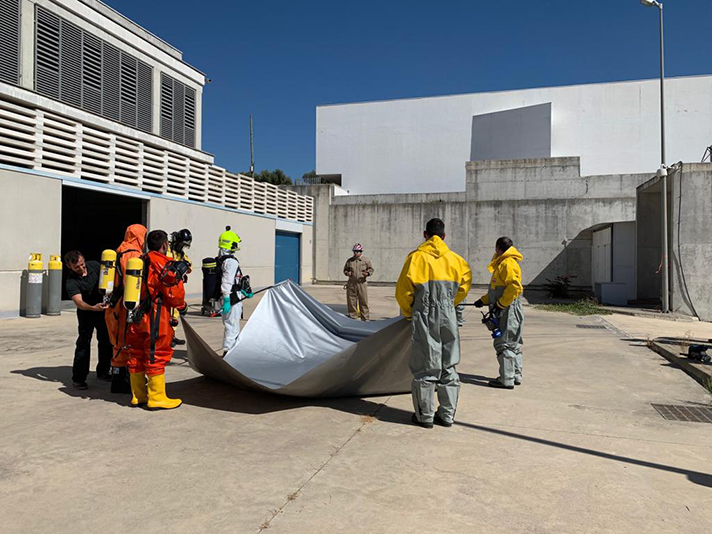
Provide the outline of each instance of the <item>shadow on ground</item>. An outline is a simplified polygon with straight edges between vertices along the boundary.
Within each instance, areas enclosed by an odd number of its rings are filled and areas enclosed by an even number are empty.
[[[387,423],[410,425],[411,411],[396,408],[364,398],[312,399],[289,397],[246,391],[201,376],[167,384],[168,393],[173,397],[181,398],[185,404],[215,410],[254,415],[264,414],[307,407],[323,407],[362,416],[368,416]],[[455,425],[460,428],[493,434],[507,438],[520,440],[623,463],[683,475],[696,484],[712,488],[712,474],[705,473],[618,455],[487,426],[456,421]],[[75,390],[71,383],[71,366],[37,367],[11,372],[46,382],[58,383],[60,392],[76,398],[105,400],[129,407],[129,396],[124,394],[112,394],[109,390],[110,384],[89,379],[89,390]],[[467,384],[482,385],[487,377],[463,374],[460,379]]]
[[[115,403],[129,407],[130,396],[126,394],[115,394],[110,392],[110,382],[100,381],[97,379],[95,373],[91,371],[87,379],[88,389],[84,390],[79,390],[74,387],[71,380],[72,370],[72,366],[66,365],[55,367],[36,367],[23,370],[14,370],[10,372],[13,374],[18,374],[45,382],[51,382],[59,385],[58,391],[72,397],[91,400],[102,400]]]
[[[474,375],[462,373],[458,373],[460,378],[460,382],[463,384],[473,385],[485,387],[489,387],[488,382],[495,379],[497,377],[487,377],[479,375]]]

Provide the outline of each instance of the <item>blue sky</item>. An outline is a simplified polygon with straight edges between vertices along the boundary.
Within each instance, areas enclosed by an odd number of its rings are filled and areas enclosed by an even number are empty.
[[[294,179],[315,167],[315,109],[317,105],[658,77],[658,9],[643,7],[638,0],[534,0],[402,1],[275,1],[108,0],[108,4],[184,52],[184,59],[213,79],[203,93],[203,150],[215,154],[215,163],[236,172],[249,169],[249,114],[254,114],[256,170],[281,168]],[[712,74],[712,2],[705,0],[669,0],[665,2],[666,76]]]

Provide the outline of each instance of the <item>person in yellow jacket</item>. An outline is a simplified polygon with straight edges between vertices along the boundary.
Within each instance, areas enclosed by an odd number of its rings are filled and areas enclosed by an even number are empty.
[[[489,382],[489,386],[498,388],[513,389],[515,385],[520,385],[522,380],[522,344],[523,310],[520,297],[523,292],[521,269],[519,264],[523,258],[522,254],[514,247],[511,239],[507,237],[500,237],[496,242],[494,255],[487,269],[492,273],[490,285],[487,293],[474,303],[476,307],[488,306],[498,320],[501,337],[493,339],[499,365],[499,377]]]
[[[187,262],[190,267],[188,273],[192,272],[192,264],[187,254],[186,249],[190,248],[192,241],[192,235],[189,229],[183,229],[177,232],[172,232],[170,238],[166,255],[174,260]],[[177,331],[177,327],[179,323],[179,313],[177,309],[173,309],[170,323],[174,331],[174,335],[171,342],[171,347],[185,344],[185,340],[179,338],[175,335]]]
[[[427,224],[424,234],[425,242],[408,255],[396,286],[396,297],[404,317],[412,322],[412,351],[410,367],[413,374],[412,391],[414,409],[413,422],[425,428],[432,428],[434,423],[447,427],[452,426],[458,401],[460,382],[455,366],[460,362],[460,345],[455,306],[464,300],[470,290],[472,279],[471,269],[464,259],[449,249],[445,242],[445,225],[441,219],[431,219]],[[435,411],[435,393],[436,387],[440,407]]]

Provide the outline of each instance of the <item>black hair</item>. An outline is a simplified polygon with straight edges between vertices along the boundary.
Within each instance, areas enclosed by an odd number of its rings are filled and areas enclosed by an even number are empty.
[[[504,236],[499,238],[498,238],[496,242],[496,248],[498,248],[502,253],[506,252],[509,248],[513,246],[513,242],[512,241],[509,237]]]
[[[76,250],[72,250],[67,252],[64,256],[64,260],[66,264],[71,265],[76,264],[83,255],[80,251]]]
[[[430,237],[438,235],[441,239],[444,238],[445,232],[445,224],[441,219],[437,218],[433,218],[427,222],[425,230],[426,234]]]
[[[154,230],[149,232],[146,239],[146,243],[148,251],[159,251],[168,240],[168,237],[166,232],[162,230]]]

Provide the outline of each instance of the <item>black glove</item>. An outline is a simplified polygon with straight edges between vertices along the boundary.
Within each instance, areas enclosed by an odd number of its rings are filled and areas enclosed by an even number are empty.
[[[182,260],[175,261],[173,260],[166,263],[159,276],[159,280],[167,287],[172,287],[177,285],[186,278],[187,273],[190,269],[190,265],[186,261]]]
[[[176,277],[181,279],[185,279],[190,269],[190,265],[185,260],[180,260],[176,262],[174,268],[176,273]]]
[[[483,303],[482,299],[478,299],[474,304],[475,307],[480,308],[484,307],[484,303]]]
[[[186,303],[183,308],[179,308],[178,311],[180,316],[184,316],[186,315],[188,311],[188,307],[187,303]]]

